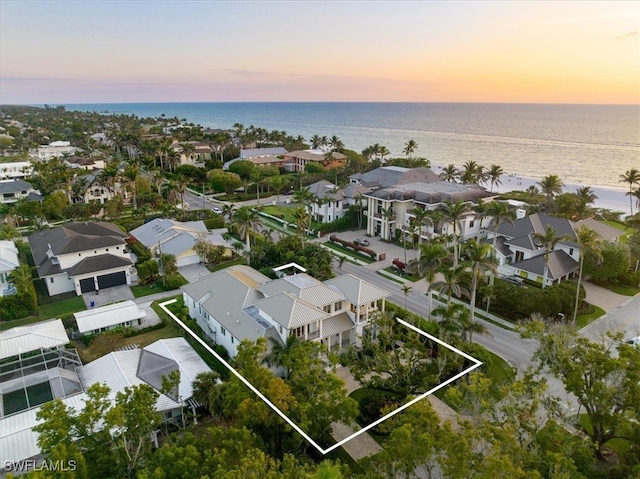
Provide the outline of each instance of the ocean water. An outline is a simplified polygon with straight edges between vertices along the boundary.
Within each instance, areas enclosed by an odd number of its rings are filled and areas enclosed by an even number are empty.
[[[145,117],[174,116],[206,127],[230,129],[235,122],[273,130],[284,130],[293,136],[301,135],[308,140],[314,134],[339,137],[347,148],[359,151],[375,143],[387,146],[394,156],[400,156],[407,141],[412,138],[419,144],[415,155],[427,158],[435,165],[453,164],[460,166],[470,159],[486,167],[498,163],[506,172],[519,176],[538,178],[555,173],[567,184],[602,186],[623,190],[626,185],[619,183],[619,175],[632,168],[640,168],[640,107],[636,105],[481,104],[465,103],[142,103],[138,104],[99,104],[65,105],[69,110],[92,111],[129,114]]]

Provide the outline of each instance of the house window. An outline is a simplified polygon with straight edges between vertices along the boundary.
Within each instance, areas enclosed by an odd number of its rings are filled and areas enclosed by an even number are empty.
[[[118,247],[117,245],[116,250],[119,250],[119,246]]]
[[[50,283],[53,284],[54,283],[54,279],[52,276],[50,279]]]
[[[475,221],[473,220],[471,220],[469,226],[471,228],[473,228],[474,227]]]
[[[574,248],[570,248],[569,254],[572,255],[574,254]]]
[[[234,344],[234,338],[235,337],[231,336],[231,343]]]
[[[291,331],[290,335],[299,338],[303,338],[305,334],[305,327],[303,326],[296,328]]]
[[[331,305],[326,305],[328,306],[324,306],[323,309],[326,313],[331,313]]]
[[[283,329],[281,325],[279,328],[280,335],[281,334],[283,333]]]
[[[225,328],[221,327],[221,332],[223,336],[226,336],[226,332]]]
[[[342,309],[342,303],[341,301],[334,304],[334,311],[338,311]]]

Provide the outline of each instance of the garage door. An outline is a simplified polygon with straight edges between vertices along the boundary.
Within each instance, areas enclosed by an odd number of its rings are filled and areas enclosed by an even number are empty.
[[[120,272],[99,276],[98,277],[98,285],[99,289],[104,289],[115,286],[126,284],[126,276],[125,272]]]
[[[93,291],[95,291],[95,287],[94,278],[88,278],[84,279],[80,279],[80,285],[81,293],[85,293]]]

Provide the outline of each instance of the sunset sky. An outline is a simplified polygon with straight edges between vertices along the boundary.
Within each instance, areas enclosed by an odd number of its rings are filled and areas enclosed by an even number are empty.
[[[379,101],[569,103],[640,103],[640,2],[347,2],[315,1],[304,2],[124,1],[0,1],[0,104],[223,101]]]

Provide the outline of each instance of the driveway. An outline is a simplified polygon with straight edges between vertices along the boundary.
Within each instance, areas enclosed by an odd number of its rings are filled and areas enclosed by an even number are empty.
[[[582,285],[584,286],[586,294],[586,301],[601,308],[608,313],[614,310],[630,299],[630,297],[618,294],[601,287],[588,282],[589,281],[583,281]]]
[[[130,289],[130,285],[121,285],[101,290],[98,292],[90,292],[82,295],[84,301],[88,309],[91,309],[93,301],[93,307],[98,307],[117,302],[135,299]]]

